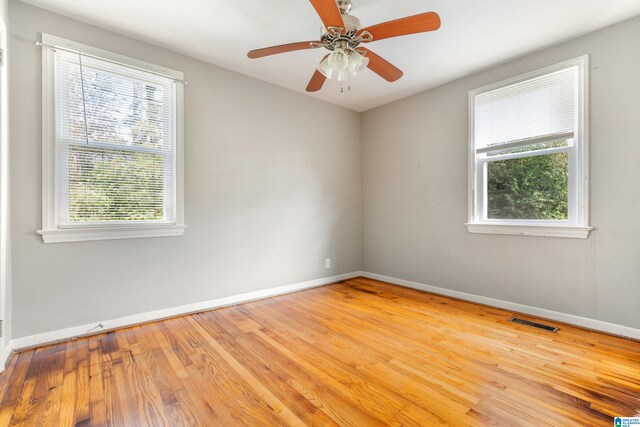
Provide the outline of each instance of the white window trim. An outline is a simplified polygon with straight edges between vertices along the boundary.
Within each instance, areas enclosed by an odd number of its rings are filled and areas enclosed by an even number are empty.
[[[184,127],[183,104],[184,85],[176,82],[176,169],[175,220],[167,224],[147,224],[143,223],[93,226],[80,225],[73,228],[63,227],[58,224],[56,216],[55,132],[54,57],[53,49],[42,47],[42,76],[43,130],[42,141],[43,147],[42,218],[42,229],[36,232],[42,236],[44,243],[52,243],[99,240],[182,236],[186,227],[184,223],[184,175],[183,164],[184,160],[183,139]],[[102,58],[122,64],[174,78],[178,81],[184,81],[183,73],[131,58],[43,33],[42,38],[43,45],[55,46]]]
[[[468,219],[467,228],[469,233],[518,235],[535,236],[579,238],[587,238],[593,228],[589,226],[589,103],[589,59],[588,54],[580,57],[566,61],[493,84],[476,89],[469,92],[469,133],[468,186]],[[475,98],[478,94],[521,82],[577,65],[579,69],[579,90],[578,99],[579,111],[577,117],[575,156],[576,178],[574,183],[575,191],[568,197],[576,197],[575,204],[576,215],[574,223],[562,221],[520,220],[485,220],[479,211],[484,207],[479,202],[480,195],[476,191],[477,184],[476,179],[477,165],[475,147]],[[572,180],[570,175],[570,186]]]

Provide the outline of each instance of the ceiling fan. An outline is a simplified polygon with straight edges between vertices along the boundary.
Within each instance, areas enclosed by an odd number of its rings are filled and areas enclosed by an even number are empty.
[[[332,52],[324,57],[314,73],[306,89],[309,92],[319,91],[327,78],[343,81],[348,80],[368,68],[389,82],[394,82],[402,77],[402,71],[381,57],[361,45],[388,38],[437,30],[441,23],[439,15],[434,12],[429,12],[394,20],[363,28],[359,19],[349,13],[351,9],[351,0],[310,0],[324,25],[320,40],[299,42],[269,47],[250,51],[248,57],[254,59],[287,52],[324,47]]]

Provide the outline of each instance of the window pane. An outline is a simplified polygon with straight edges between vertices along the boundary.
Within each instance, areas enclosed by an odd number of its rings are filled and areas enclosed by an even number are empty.
[[[150,75],[142,71],[132,69],[93,58],[84,57],[82,61],[82,76],[79,55],[61,51],[57,54],[57,81],[58,135],[66,139],[134,146],[168,151],[173,149],[174,116],[175,102],[175,85],[171,80]]]
[[[487,215],[489,219],[557,220],[568,220],[568,157],[567,152],[491,162],[487,163]]]
[[[139,146],[149,148],[162,148],[165,139],[164,132],[165,110],[163,88],[91,69],[87,67],[83,74],[85,85],[85,99],[89,140],[92,141]]]
[[[175,168],[175,140],[176,85],[172,79],[112,62],[60,50],[55,52],[56,64],[56,134],[57,140],[56,188],[58,222],[66,225],[95,222],[139,222],[143,221],[170,222],[174,220]]]
[[[58,133],[65,138],[84,141],[86,139],[81,79],[80,78],[80,66],[76,63],[65,61],[59,61],[56,72],[58,79],[56,83],[57,92],[56,97],[58,116]]]
[[[69,176],[69,222],[125,221],[162,220],[164,215],[164,156],[157,154],[111,150],[81,146],[68,146]]]

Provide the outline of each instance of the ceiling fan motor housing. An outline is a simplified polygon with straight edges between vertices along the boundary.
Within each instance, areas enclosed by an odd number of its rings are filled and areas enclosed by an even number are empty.
[[[350,31],[356,31],[360,29],[361,27],[361,21],[356,17],[352,15],[344,15],[342,16],[346,29]]]
[[[362,27],[361,22],[358,18],[352,15],[342,15],[343,20],[346,31],[340,34],[323,27],[321,40],[326,48],[333,51],[337,46],[347,45],[352,48],[357,47],[361,42],[356,38],[356,34]]]

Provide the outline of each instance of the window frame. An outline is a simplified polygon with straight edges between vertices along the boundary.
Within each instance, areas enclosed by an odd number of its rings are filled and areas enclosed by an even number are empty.
[[[593,228],[589,226],[589,169],[588,157],[589,135],[588,123],[589,56],[585,55],[469,91],[468,168],[468,221],[466,225],[469,233],[523,235],[580,238],[587,238]],[[486,219],[486,166],[488,162],[478,160],[479,154],[475,146],[475,100],[477,95],[529,80],[572,67],[578,67],[578,92],[576,121],[573,139],[573,146],[566,150],[569,156],[569,217],[566,221],[546,220]],[[513,148],[524,145],[530,145],[534,140],[527,143],[506,144],[504,148]],[[559,149],[546,149],[551,154]],[[551,138],[535,138],[542,140]],[[489,151],[485,149],[478,149],[482,151]],[[522,154],[516,157],[527,156]]]
[[[183,145],[184,122],[183,109],[183,73],[170,69],[51,35],[42,33],[42,116],[43,120],[42,139],[43,156],[42,161],[42,229],[36,232],[42,236],[44,243],[159,237],[171,237],[182,236],[186,227],[184,223],[184,177],[183,164],[184,160]],[[57,212],[59,201],[57,193],[57,161],[55,86],[55,49],[46,46],[53,46],[104,59],[116,63],[172,78],[176,80],[175,125],[175,155],[174,220],[169,222],[134,221],[128,222],[81,224],[60,224]]]

